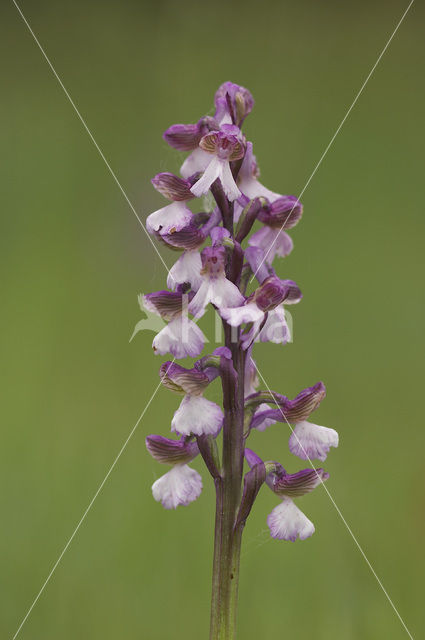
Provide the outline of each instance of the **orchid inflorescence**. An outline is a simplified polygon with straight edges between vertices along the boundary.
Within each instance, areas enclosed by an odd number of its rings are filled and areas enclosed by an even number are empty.
[[[196,124],[171,126],[163,135],[166,142],[179,151],[190,152],[180,169],[181,177],[165,172],[152,178],[153,187],[172,202],[149,215],[146,222],[147,231],[164,245],[181,254],[166,278],[168,289],[140,296],[141,309],[155,314],[168,323],[153,339],[155,354],[171,354],[175,358],[160,366],[160,380],[165,387],[184,396],[171,422],[171,429],[180,439],[151,435],[146,438],[147,449],[155,460],[173,467],[152,486],[153,497],[167,509],[188,504],[200,496],[202,488],[202,476],[188,465],[200,453],[215,483],[217,495],[216,541],[218,528],[222,527],[218,544],[223,544],[223,531],[233,539],[238,538],[261,485],[265,482],[280,500],[267,519],[272,537],[287,540],[305,539],[313,534],[314,526],[292,500],[307,493],[329,477],[323,469],[313,467],[289,474],[279,462],[266,462],[245,446],[252,430],[262,431],[279,421],[291,426],[289,451],[303,460],[325,460],[330,448],[338,445],[337,431],[310,423],[309,416],[320,404],[325,395],[325,387],[321,382],[305,389],[292,400],[269,390],[260,391],[256,365],[252,357],[254,343],[261,341],[284,345],[292,339],[285,307],[299,302],[303,295],[295,282],[277,277],[272,265],[275,258],[287,256],[293,250],[293,241],[286,232],[299,222],[304,209],[297,198],[272,192],[261,184],[252,145],[241,131],[245,118],[252,110],[254,103],[251,93],[241,86],[226,81],[215,93],[215,116],[204,116]],[[207,339],[196,323],[203,316],[210,304],[222,319],[226,344],[199,358],[190,369],[175,363],[176,359],[200,357]],[[223,390],[223,409],[203,396],[205,391],[215,378],[220,378]],[[201,197],[201,213],[193,213],[187,202]],[[254,276],[259,284],[251,293],[246,292]],[[217,439],[223,430],[222,452],[220,456]],[[262,226],[248,237],[256,220]],[[214,569],[223,574],[223,565],[217,562]],[[251,469],[243,475],[244,458]]]

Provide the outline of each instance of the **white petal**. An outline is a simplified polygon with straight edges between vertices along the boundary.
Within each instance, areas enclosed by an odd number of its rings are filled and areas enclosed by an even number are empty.
[[[211,302],[219,308],[236,307],[243,305],[245,299],[240,292],[237,286],[224,276],[214,279],[210,279],[210,286],[212,291],[211,298]]]
[[[181,505],[186,506],[191,502],[198,498],[202,490],[202,479],[199,473],[191,468],[187,465],[175,465],[170,471],[161,477],[153,484],[152,489],[153,496],[156,501],[161,502],[165,509],[174,509]]]
[[[210,162],[211,160],[211,154],[207,152],[200,148],[197,148],[187,157],[180,169],[180,173],[184,178],[188,178],[197,172],[204,171]]]
[[[267,319],[263,327],[258,336],[258,340],[261,342],[271,342],[277,344],[285,344],[292,341],[291,334],[288,323],[286,319],[286,313],[283,305],[280,305],[269,312]]]
[[[162,235],[170,233],[172,231],[178,231],[187,226],[190,222],[193,216],[192,211],[186,206],[185,202],[177,201],[160,209],[149,215],[146,221],[146,227],[149,233],[156,231]]]
[[[223,190],[228,199],[232,202],[241,196],[241,192],[237,186],[230,168],[230,165],[228,161],[222,161],[222,169],[220,179],[222,184]]]
[[[274,539],[286,540],[294,542],[298,536],[301,541],[313,535],[315,528],[313,524],[294,503],[290,498],[285,498],[281,504],[274,508],[267,518],[267,522],[270,529],[271,535]]]
[[[256,178],[252,176],[246,177],[244,176],[239,185],[241,192],[245,195],[250,199],[257,197],[266,197],[272,203],[282,195],[272,192],[261,184]]]
[[[171,429],[181,435],[188,435],[193,434],[197,435],[208,434],[217,435],[221,428],[223,420],[223,413],[220,407],[216,404],[200,396],[191,396],[187,395],[183,399],[173,418],[172,422]]]
[[[313,424],[307,421],[303,421],[296,424],[289,440],[289,449],[295,455],[304,460],[313,459],[324,461],[329,453],[330,447],[337,447],[339,442],[339,437],[337,432],[333,429]]]
[[[209,189],[212,184],[217,178],[221,176],[222,170],[223,161],[216,156],[210,156],[210,162],[208,166],[199,180],[194,184],[190,190],[196,197],[200,197],[206,193]]]
[[[248,242],[249,246],[256,246],[263,250],[267,255],[267,263],[271,264],[275,256],[286,257],[293,250],[293,242],[289,235],[277,228],[277,229],[265,225],[254,233],[250,238]]]
[[[232,308],[220,308],[220,314],[231,326],[236,327],[244,323],[255,322],[264,318],[264,312],[259,308],[255,302],[250,302],[248,304]]]
[[[191,302],[189,304],[188,308],[190,312],[197,319],[201,318],[204,314],[207,306],[212,298],[213,292],[210,283],[209,279],[205,278]]]
[[[152,346],[156,354],[163,355],[170,353],[178,359],[186,357],[195,357],[199,355],[203,349],[206,338],[200,328],[191,320],[187,317],[179,316],[171,321],[162,331],[160,331],[154,339]]]
[[[167,286],[174,291],[178,285],[188,281],[191,285],[192,289],[196,291],[200,286],[203,280],[201,275],[202,263],[200,253],[196,250],[190,250],[184,252],[172,267],[167,278]]]
[[[278,421],[270,418],[266,418],[255,428],[259,431],[263,431],[270,426],[274,424]],[[257,410],[256,410],[254,415],[261,413],[261,412],[270,410],[271,408],[267,403],[263,403],[259,405]]]

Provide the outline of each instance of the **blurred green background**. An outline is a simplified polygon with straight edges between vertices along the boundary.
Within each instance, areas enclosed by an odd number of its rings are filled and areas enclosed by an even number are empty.
[[[160,359],[151,352],[152,334],[146,332],[127,342],[140,316],[136,294],[164,288],[165,271],[11,2],[1,6],[1,144],[2,382],[0,467],[1,505],[1,637],[11,638],[156,386]],[[328,487],[415,638],[424,626],[423,595],[425,508],[422,419],[424,327],[423,112],[424,9],[416,2],[304,195],[304,219],[292,233],[296,250],[277,266],[280,276],[294,278],[305,293],[303,303],[293,309],[295,340],[287,348],[259,345],[255,357],[270,386],[290,396],[321,379],[326,383],[329,395],[313,419],[340,431],[340,446],[323,465],[331,474]],[[150,186],[150,178],[160,170],[177,171],[184,155],[167,147],[160,134],[174,122],[193,122],[212,108],[215,89],[228,78],[250,88],[257,103],[246,124],[267,187],[298,195],[408,3],[399,1],[355,2],[184,2],[21,0],[22,9],[142,219],[165,202]],[[151,497],[151,484],[165,469],[150,459],[143,446],[146,433],[167,433],[179,398],[160,390],[18,637],[23,639],[97,639],[197,640],[208,635],[214,499],[210,480],[205,471],[203,497],[188,508],[166,513]],[[265,518],[277,500],[263,489],[246,528],[240,591],[239,638],[282,637],[349,640],[408,637],[323,489],[297,502],[317,527],[311,540],[294,544],[270,541]],[[288,430],[280,424],[251,441],[265,458],[277,458],[292,472],[301,467],[287,449]],[[160,249],[169,267],[177,256]],[[219,398],[218,385],[210,397]]]

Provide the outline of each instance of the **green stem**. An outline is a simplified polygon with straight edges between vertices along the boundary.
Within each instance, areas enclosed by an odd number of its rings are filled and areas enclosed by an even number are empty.
[[[210,640],[234,640],[236,636],[236,620],[241,540],[242,530],[235,527],[238,508],[240,503],[243,471],[243,455],[244,379],[245,357],[237,342],[232,345],[230,327],[225,325],[226,344],[232,351],[233,372],[226,370],[222,372],[224,414],[223,437],[223,460],[221,477],[216,479],[216,515],[213,572]]]

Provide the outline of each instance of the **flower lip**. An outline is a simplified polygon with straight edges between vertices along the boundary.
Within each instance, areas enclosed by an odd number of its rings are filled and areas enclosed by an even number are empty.
[[[201,275],[207,275],[211,278],[216,278],[222,276],[224,272],[226,251],[222,245],[217,247],[205,247],[201,254],[202,266]]]

